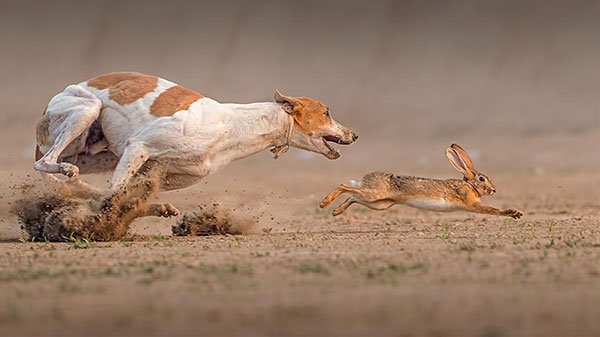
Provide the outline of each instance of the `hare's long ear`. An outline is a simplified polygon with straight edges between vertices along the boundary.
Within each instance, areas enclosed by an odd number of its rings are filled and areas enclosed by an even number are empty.
[[[453,166],[459,171],[468,179],[472,178],[474,175],[472,171],[468,168],[466,164],[462,159],[457,150],[452,147],[450,147],[446,149],[446,155]]]
[[[453,144],[449,147],[455,149],[459,156],[466,165],[466,168],[471,169],[469,170],[474,171],[474,167],[472,162],[469,156],[463,148],[457,144]]]

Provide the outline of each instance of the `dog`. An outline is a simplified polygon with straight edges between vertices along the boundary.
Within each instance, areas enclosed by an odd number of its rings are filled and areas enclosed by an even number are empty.
[[[353,143],[358,138],[356,134],[333,119],[327,106],[311,98],[285,96],[275,90],[274,102],[242,104],[221,103],[162,78],[134,72],[116,72],[102,75],[68,87],[51,99],[36,127],[36,148],[34,169],[48,176],[54,173],[63,174],[73,181],[80,174],[114,171],[109,190],[114,191],[127,184],[146,163],[158,163],[167,173],[160,189],[171,190],[191,186],[206,176],[222,168],[231,162],[270,148],[276,158],[285,153],[290,146],[321,154],[332,160],[340,157],[340,151],[331,146],[330,142],[346,145]],[[178,211],[169,204],[166,208],[153,205],[156,215],[167,216],[177,215]]]

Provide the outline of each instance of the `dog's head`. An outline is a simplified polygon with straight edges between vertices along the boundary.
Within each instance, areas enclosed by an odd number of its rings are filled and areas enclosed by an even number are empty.
[[[294,120],[294,131],[290,139],[290,145],[302,149],[322,154],[329,159],[336,159],[340,157],[339,151],[331,146],[328,142],[346,145],[353,143],[358,137],[354,132],[338,123],[332,118],[328,107],[317,101],[311,98],[305,97],[290,97],[282,95],[279,91],[275,91],[275,102],[280,104],[283,110],[292,116]]]

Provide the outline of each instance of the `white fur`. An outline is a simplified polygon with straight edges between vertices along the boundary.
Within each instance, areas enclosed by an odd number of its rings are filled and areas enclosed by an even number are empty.
[[[458,206],[444,199],[435,200],[422,198],[414,198],[406,201],[405,204],[409,206],[417,208],[426,210],[446,212],[451,211],[457,210]]]

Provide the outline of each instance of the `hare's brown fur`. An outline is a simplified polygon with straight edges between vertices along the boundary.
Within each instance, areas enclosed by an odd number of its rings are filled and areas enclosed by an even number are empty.
[[[482,202],[480,198],[484,195],[491,195],[495,193],[495,186],[488,177],[479,172],[474,170],[472,162],[464,150],[456,144],[452,144],[446,151],[448,158],[455,167],[465,175],[463,180],[454,179],[442,180],[409,176],[403,176],[382,172],[373,172],[364,176],[361,182],[354,186],[343,184],[324,198],[320,205],[321,209],[327,206],[336,198],[343,193],[349,193],[353,195],[332,212],[334,216],[343,213],[351,204],[358,203],[375,210],[384,210],[395,204],[403,204],[422,209],[438,211],[452,211],[461,210],[480,213],[508,216],[518,219],[523,213],[515,209],[499,209]]]

